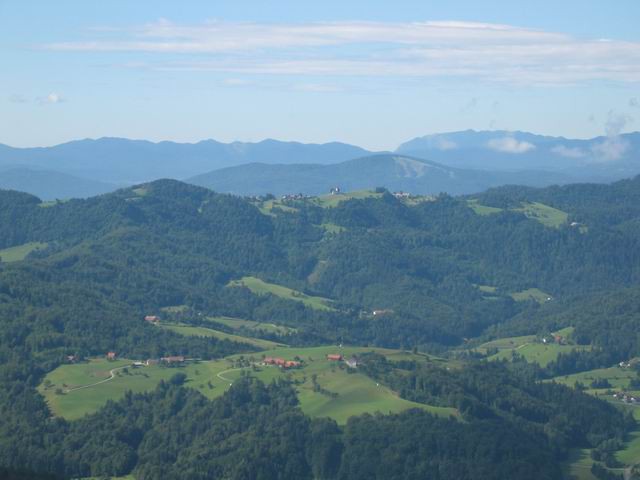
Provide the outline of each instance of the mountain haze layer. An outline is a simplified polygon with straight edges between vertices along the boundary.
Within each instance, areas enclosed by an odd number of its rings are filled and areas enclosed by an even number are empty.
[[[567,178],[560,174],[545,172],[495,172],[447,167],[441,164],[417,158],[402,155],[380,154],[329,165],[272,165],[257,163],[218,170],[188,179],[189,183],[209,188],[221,192],[242,195],[259,195],[270,193],[281,195],[296,193],[315,195],[326,193],[333,187],[339,187],[344,191],[367,189],[383,186],[391,190],[400,190],[418,194],[436,194],[442,192],[453,194],[462,194],[478,192],[490,187],[511,183],[516,183],[531,186],[541,186],[553,183],[566,183]]]

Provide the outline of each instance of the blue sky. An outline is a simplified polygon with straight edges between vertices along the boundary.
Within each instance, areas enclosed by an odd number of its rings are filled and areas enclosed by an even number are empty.
[[[205,1],[111,0],[107,2],[0,0],[0,142],[16,146],[50,145],[79,138],[109,136],[194,142],[203,139],[258,141],[266,137],[307,142],[345,141],[374,149],[391,149],[410,138],[432,133],[468,129],[505,129],[582,138],[640,128],[640,4],[637,0],[537,2],[489,1],[347,1],[217,0]]]

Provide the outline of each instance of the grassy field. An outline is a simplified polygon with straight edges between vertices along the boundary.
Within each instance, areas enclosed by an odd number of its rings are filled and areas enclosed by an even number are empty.
[[[550,228],[558,228],[567,223],[568,215],[567,213],[544,204],[537,202],[523,202],[520,207],[508,209],[511,211],[522,213],[529,218],[537,221]],[[480,204],[477,199],[471,199],[467,201],[467,205],[478,215],[489,215],[501,212],[503,209]]]
[[[467,201],[467,205],[478,215],[484,216],[498,213],[503,211],[503,209],[495,207],[486,206],[479,203],[478,199],[471,199]]]
[[[560,353],[567,353],[577,349],[588,349],[588,346],[567,345],[563,345],[552,343],[545,344],[538,341],[536,335],[526,335],[528,336],[511,337],[494,340],[478,346],[475,350],[484,354],[497,348],[497,352],[487,358],[493,360],[511,359],[514,352],[523,357],[529,362],[534,362],[544,367],[552,361],[556,360]],[[566,339],[573,331],[573,327],[568,327],[553,333],[555,335],[559,335]]]
[[[286,335],[298,331],[294,328],[278,325],[271,323],[263,323],[255,321],[226,317],[208,317],[207,319],[217,323],[225,325],[235,330],[243,328],[260,332],[266,332],[281,335]]]
[[[38,389],[45,397],[53,413],[68,419],[75,419],[96,411],[110,399],[116,400],[122,397],[127,390],[138,392],[152,390],[160,380],[167,380],[177,372],[184,372],[187,376],[187,385],[198,390],[210,399],[220,396],[241,375],[250,374],[266,382],[285,375],[295,381],[302,409],[312,417],[328,416],[343,424],[349,416],[369,412],[398,412],[411,408],[421,408],[443,416],[458,415],[455,409],[423,405],[401,399],[397,394],[360,373],[350,373],[340,368],[341,363],[325,360],[328,353],[340,353],[346,357],[369,351],[376,351],[393,360],[412,358],[422,361],[442,361],[423,355],[400,351],[370,348],[348,347],[331,347],[295,348],[283,347],[251,355],[236,355],[216,361],[205,361],[172,368],[156,365],[128,369],[128,373],[119,370],[112,380],[80,390],[67,391],[75,387],[90,385],[109,377],[111,369],[130,365],[133,361],[124,359],[112,362],[102,359],[94,359],[87,363],[64,365],[49,373]],[[264,355],[281,357],[287,360],[299,358],[304,362],[303,368],[285,371],[273,366],[258,366]],[[324,393],[314,391],[312,380],[314,373]],[[57,388],[69,393],[56,394]],[[338,395],[328,395],[329,391]]]
[[[311,202],[323,208],[328,208],[337,206],[340,202],[353,199],[380,198],[384,194],[366,190],[356,191],[331,195],[324,195],[310,199]]]
[[[47,243],[29,242],[29,243],[0,250],[0,261],[7,263],[20,261],[25,259],[27,255],[34,251],[43,249],[47,247]]]
[[[546,302],[553,296],[537,288],[531,288],[518,292],[514,292],[509,295],[516,301],[526,301],[533,300],[541,304]]]
[[[572,387],[578,382],[581,383],[587,387],[587,392],[596,395],[604,395],[609,388],[596,389],[590,388],[590,384],[595,380],[607,380],[611,386],[611,390],[616,391],[621,391],[628,388],[630,379],[636,378],[635,372],[631,369],[624,369],[617,366],[599,369],[553,378],[557,383],[561,383],[566,385]],[[640,393],[634,391],[629,393],[636,394]]]
[[[563,225],[566,224],[568,217],[567,213],[544,204],[536,202],[531,203],[523,202],[522,207],[513,211],[523,212],[527,217],[538,221],[547,227],[558,228]]]
[[[331,300],[321,297],[307,295],[301,292],[280,285],[269,283],[255,277],[244,277],[239,280],[235,280],[226,285],[229,287],[245,287],[250,289],[254,294],[259,295],[272,294],[284,299],[300,302],[313,309],[333,311],[335,310],[331,305]]]
[[[251,345],[261,349],[272,349],[281,346],[280,344],[267,340],[230,334],[209,328],[177,324],[168,324],[164,323],[159,325],[160,328],[165,328],[185,336],[211,337],[223,340],[227,340]]]

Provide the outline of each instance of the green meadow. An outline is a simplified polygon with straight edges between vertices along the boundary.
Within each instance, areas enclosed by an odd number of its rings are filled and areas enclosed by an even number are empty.
[[[164,328],[185,336],[211,337],[223,340],[227,340],[235,342],[248,344],[261,349],[271,349],[280,346],[278,343],[267,340],[260,339],[235,335],[209,328],[179,324],[168,324],[164,323],[159,325],[159,328]]]
[[[266,282],[256,277],[244,277],[240,279],[232,281],[226,286],[231,287],[247,287],[253,294],[260,295],[271,294],[287,300],[291,300],[303,303],[308,307],[314,309],[331,311],[335,310],[331,305],[331,300],[323,297],[311,296],[284,286]]]
[[[566,212],[538,202],[523,202],[520,207],[508,209],[511,211],[522,213],[529,218],[535,220],[548,227],[553,228],[558,228],[567,223],[568,215]],[[469,199],[466,204],[477,214],[485,216],[498,213],[505,210],[500,208],[483,205],[479,203],[478,199]]]
[[[224,325],[235,330],[244,329],[253,330],[257,332],[263,332],[272,333],[280,335],[285,335],[295,333],[296,329],[271,323],[257,322],[258,321],[240,319],[222,316],[224,317],[208,317],[207,320],[211,320],[213,322]]]
[[[421,408],[442,416],[458,416],[457,410],[450,408],[424,405],[402,399],[396,393],[355,370],[351,374],[344,366],[343,362],[331,362],[325,358],[330,353],[339,353],[348,358],[359,353],[375,351],[393,360],[412,358],[421,361],[442,361],[423,355],[394,350],[372,348],[328,346],[330,347],[296,348],[282,347],[250,355],[235,355],[222,360],[194,362],[178,367],[155,365],[118,370],[113,379],[96,385],[92,385],[110,377],[110,369],[126,367],[134,362],[126,359],[110,362],[105,359],[94,359],[86,363],[63,365],[48,374],[38,389],[44,396],[53,414],[69,419],[75,419],[96,411],[109,400],[119,400],[126,391],[141,392],[152,390],[162,380],[167,380],[177,372],[185,372],[188,386],[196,389],[212,400],[224,393],[236,379],[243,375],[252,375],[266,382],[285,376],[293,381],[296,386],[302,410],[313,417],[330,417],[343,424],[350,416],[365,413],[391,413],[413,408]],[[304,365],[298,369],[283,370],[277,367],[260,365],[264,356],[280,357],[289,360],[300,359]],[[319,387],[314,388],[313,377]],[[77,390],[71,390],[82,386],[88,387]]]
[[[544,204],[537,202],[523,202],[522,207],[514,210],[525,214],[529,218],[536,220],[548,227],[557,228],[567,223],[568,215],[567,213]]]
[[[0,250],[0,262],[5,262],[7,263],[21,261],[25,259],[30,253],[34,251],[41,250],[47,247],[48,243],[30,242],[29,243]]]
[[[498,351],[487,358],[490,360],[510,360],[515,352],[529,362],[538,364],[543,367],[556,359],[560,353],[568,353],[575,350],[583,350],[591,348],[588,346],[581,346],[569,344],[564,345],[553,343],[543,343],[534,335],[526,335],[528,336],[510,337],[498,339],[479,345],[475,350],[481,353],[486,354],[494,349]],[[568,327],[553,333],[555,335],[559,335],[565,338],[569,337],[573,331],[573,327]]]
[[[323,208],[329,208],[337,206],[341,202],[354,199],[379,198],[384,194],[368,190],[362,190],[360,191],[356,191],[331,195],[325,195],[311,198],[310,201],[315,204]]]

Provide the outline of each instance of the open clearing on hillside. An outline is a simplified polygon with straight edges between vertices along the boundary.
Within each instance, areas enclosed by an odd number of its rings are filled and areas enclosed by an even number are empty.
[[[488,357],[488,360],[510,360],[515,352],[529,362],[538,364],[543,367],[556,359],[560,353],[568,353],[575,350],[589,350],[590,346],[585,346],[569,344],[547,343],[542,343],[535,334],[526,336],[510,337],[490,341],[479,346],[474,350],[484,354],[497,350],[497,352]],[[573,331],[573,327],[568,327],[552,333],[565,339],[570,336]]]
[[[533,300],[541,304],[551,300],[553,296],[537,288],[530,288],[525,290],[518,292],[511,293],[510,296],[516,301],[526,301]]]
[[[272,294],[284,299],[300,302],[311,308],[320,310],[335,311],[331,304],[331,300],[322,297],[312,296],[303,293],[280,285],[269,283],[255,277],[244,277],[240,279],[232,281],[226,286],[231,287],[246,287],[254,294],[259,295]]]
[[[354,199],[379,198],[384,194],[381,193],[377,193],[373,191],[365,190],[356,191],[345,193],[341,193],[330,195],[326,195],[310,198],[310,202],[323,208],[329,208],[337,206],[341,202]]]
[[[478,215],[484,216],[498,213],[503,211],[503,209],[495,207],[488,206],[480,204],[477,199],[471,199],[467,201],[467,205]]]
[[[567,223],[568,217],[568,213],[544,204],[537,202],[522,202],[520,207],[516,208],[510,208],[509,211],[522,213],[529,218],[537,221],[550,228],[558,228]],[[480,204],[478,199],[469,199],[466,204],[477,214],[484,216],[502,212],[505,209]]]
[[[374,351],[396,360],[411,358],[421,361],[441,362],[423,355],[400,351],[374,348],[329,346],[306,348],[279,348],[251,355],[235,355],[222,360],[195,362],[178,367],[155,365],[131,368],[117,372],[113,380],[90,387],[61,394],[55,394],[57,389],[67,390],[74,387],[93,384],[108,377],[110,370],[132,364],[131,360],[124,359],[112,362],[102,359],[94,359],[88,362],[61,366],[48,374],[38,389],[44,396],[54,414],[69,419],[75,419],[96,411],[108,401],[121,399],[126,391],[140,392],[153,390],[160,380],[167,380],[177,372],[184,372],[187,376],[187,386],[198,390],[209,398],[216,398],[226,391],[234,380],[247,373],[267,382],[284,375],[296,383],[302,410],[311,416],[328,416],[343,424],[350,415],[379,412],[384,413],[398,412],[411,408],[421,408],[443,416],[458,416],[456,409],[419,404],[402,399],[394,392],[359,372],[349,373],[341,367],[343,362],[331,362],[326,359],[327,354],[339,353],[348,358],[359,353]],[[284,370],[274,366],[259,366],[264,355],[292,360],[298,357],[304,362],[303,367],[298,369]],[[314,390],[312,380],[314,373],[322,392]]]
[[[513,211],[523,212],[527,217],[538,221],[547,227],[558,228],[562,225],[566,224],[568,217],[567,213],[544,204],[537,202],[530,203],[526,202],[522,202],[522,207]]]
[[[0,262],[4,262],[7,263],[21,261],[25,259],[27,255],[34,251],[41,250],[47,247],[48,243],[30,242],[29,243],[0,250]]]
[[[265,323],[249,320],[240,319],[229,317],[207,317],[207,320],[224,325],[235,330],[244,329],[253,330],[257,332],[261,332],[274,333],[280,335],[286,335],[294,333],[298,330],[294,328],[270,323]]]
[[[555,377],[554,381],[564,384],[573,388],[576,383],[581,383],[587,388],[586,392],[596,395],[604,395],[609,389],[615,392],[619,392],[623,390],[629,391],[631,395],[640,395],[640,391],[629,390],[629,382],[636,377],[636,372],[630,368],[622,368],[617,365],[612,367],[592,370],[564,376]],[[612,387],[600,388],[591,388],[590,385],[594,380],[607,380]]]
[[[276,348],[282,345],[272,341],[235,335],[216,330],[210,328],[195,326],[180,324],[168,324],[164,323],[159,325],[160,328],[165,328],[185,336],[211,337],[223,340],[227,340],[235,342],[248,344],[264,350],[269,349]]]

